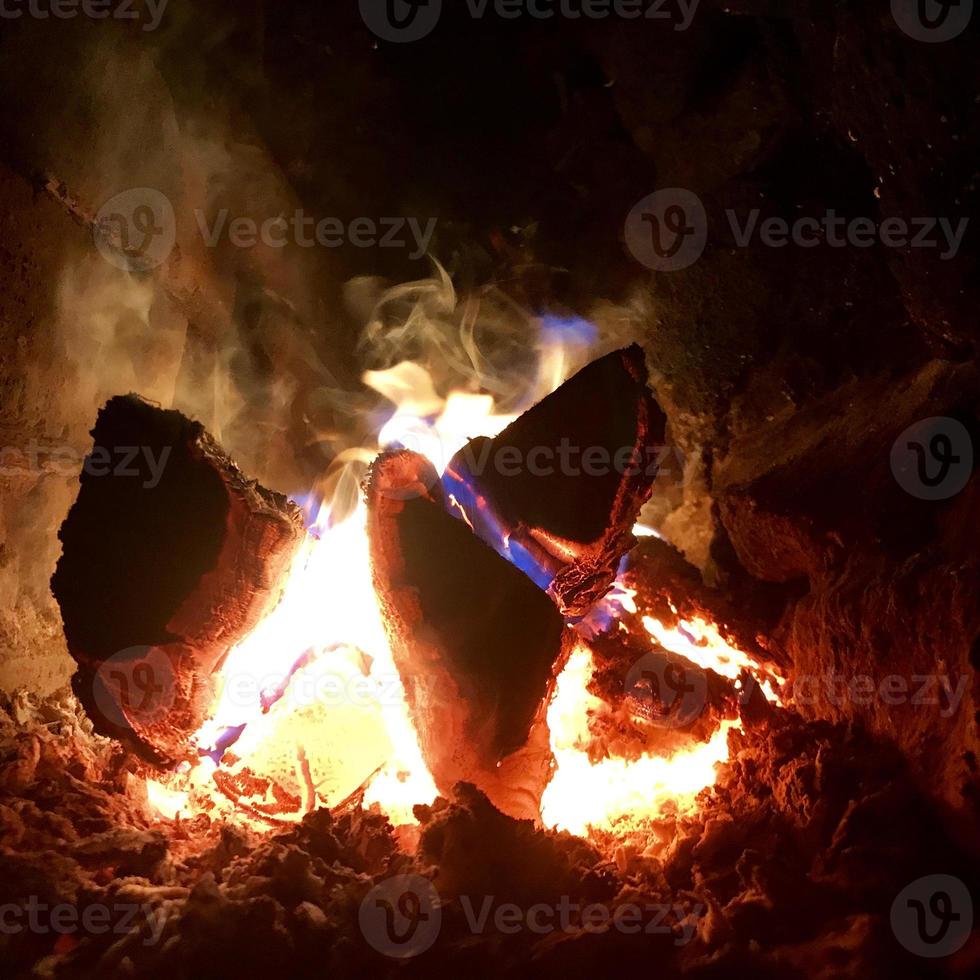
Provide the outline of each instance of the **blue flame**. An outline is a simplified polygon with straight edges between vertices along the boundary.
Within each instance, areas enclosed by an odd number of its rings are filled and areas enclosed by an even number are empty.
[[[443,476],[442,483],[446,493],[453,505],[451,511],[455,517],[467,522],[480,539],[515,566],[543,590],[548,590],[556,573],[542,564],[520,543],[513,540],[485,498],[481,496],[472,484],[463,478],[450,467]]]
[[[295,494],[290,496],[289,499],[300,508],[303,515],[305,529],[310,532],[316,524],[322,502],[320,495],[315,492],[311,492],[304,494]]]
[[[609,632],[623,617],[623,609],[615,600],[615,584],[614,584],[606,595],[596,603],[594,607],[583,617],[579,620],[569,622],[587,639],[591,639]],[[622,558],[618,567],[615,582],[620,582],[630,566],[630,554],[626,553]]]
[[[542,341],[547,345],[557,344],[590,347],[596,344],[598,340],[598,331],[595,325],[588,321],[579,317],[561,317],[544,313],[540,319],[540,332]]]
[[[211,758],[215,765],[219,765],[227,749],[236,743],[246,728],[246,723],[241,725],[227,728],[215,739],[213,747],[209,749],[199,749],[199,756]]]

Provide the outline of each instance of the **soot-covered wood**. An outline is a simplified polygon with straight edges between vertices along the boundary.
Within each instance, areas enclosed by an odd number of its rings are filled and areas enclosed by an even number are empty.
[[[593,362],[492,439],[474,439],[455,456],[447,469],[447,486],[467,488],[472,502],[467,516],[477,533],[492,546],[499,548],[502,535],[526,552],[562,609],[570,615],[582,615],[604,594],[615,577],[620,557],[634,545],[632,530],[642,506],[650,495],[665,437],[666,418],[650,393],[642,348],[632,345]]]
[[[286,570],[303,536],[301,514],[287,499],[248,480],[199,423],[131,396],[112,398],[100,412],[93,434],[94,445],[81,476],[81,491],[60,532],[63,550],[51,588],[60,606],[69,650],[79,667],[72,682],[76,693],[100,731],[125,741],[144,758],[156,763],[169,763],[181,757],[211,703],[213,673],[232,646],[247,634],[278,599]]]
[[[534,817],[548,776],[548,743],[544,715],[545,702],[568,649],[569,637],[555,604],[517,569],[481,542],[466,525],[446,512],[437,473],[425,459],[407,450],[384,454],[375,463],[368,482],[369,533],[374,580],[397,667],[404,683],[423,754],[440,790],[447,794],[460,779],[478,784],[500,809],[517,816]]]

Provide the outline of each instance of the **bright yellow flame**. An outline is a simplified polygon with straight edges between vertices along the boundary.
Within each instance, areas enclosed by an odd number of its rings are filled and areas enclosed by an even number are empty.
[[[657,818],[667,806],[679,813],[694,807],[697,794],[715,781],[715,765],[728,759],[728,733],[740,723],[726,720],[709,741],[666,757],[647,755],[635,760],[609,757],[593,763],[585,750],[592,739],[589,729],[589,714],[602,709],[602,702],[587,690],[595,668],[590,650],[580,645],[573,653],[559,679],[547,715],[556,770],[543,796],[541,808],[545,825],[583,836],[592,828],[636,827],[645,819]]]
[[[350,746],[350,754],[366,759],[360,780],[343,784],[350,792],[371,776],[363,802],[380,804],[395,824],[414,824],[413,806],[433,801],[437,790],[422,756],[401,683],[391,653],[371,579],[365,503],[361,499],[351,514],[335,524],[327,503],[317,519],[318,534],[309,536],[291,568],[280,603],[230,654],[222,670],[220,693],[211,719],[198,734],[198,744],[211,747],[224,730],[246,724],[245,733],[232,749],[247,760],[275,756],[284,765],[321,739],[338,738]],[[454,454],[472,437],[495,435],[513,420],[513,416],[495,415],[491,396],[453,393],[443,402],[435,395],[427,372],[415,365],[401,364],[387,372],[373,372],[364,379],[396,403],[395,414],[379,435],[379,449],[398,443],[425,455],[441,473]],[[376,696],[365,698],[361,687],[356,703],[343,704],[344,725],[339,722],[341,711],[311,713],[305,723],[283,725],[266,719],[283,713],[280,704],[264,715],[262,696],[284,688],[287,708],[294,666],[304,652],[334,678],[348,676],[352,654],[360,657]],[[290,737],[296,744],[263,752],[262,739]],[[381,752],[384,766],[376,775],[370,763]],[[304,669],[298,673],[316,676],[317,671]],[[356,711],[362,712],[362,724],[356,725]]]
[[[698,616],[690,620],[681,619],[676,628],[669,628],[653,616],[643,616],[643,623],[646,630],[664,649],[684,657],[696,665],[733,680],[737,680],[743,669],[754,676],[768,701],[778,703],[779,697],[773,686],[773,678],[766,675],[753,658],[724,640],[716,625]]]
[[[175,820],[189,809],[189,795],[188,791],[171,789],[155,779],[146,779],[147,801],[151,813],[170,820]]]

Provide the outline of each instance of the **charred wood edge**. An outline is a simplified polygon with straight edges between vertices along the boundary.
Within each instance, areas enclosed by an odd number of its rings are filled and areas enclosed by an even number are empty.
[[[248,517],[246,523],[228,524],[213,567],[203,573],[196,585],[173,612],[167,629],[176,639],[158,648],[167,658],[173,672],[174,702],[163,719],[145,724],[127,712],[126,707],[105,688],[99,670],[106,660],[79,649],[65,630],[70,652],[79,668],[72,680],[73,689],[99,732],[114,737],[147,762],[162,769],[189,757],[189,739],[206,719],[211,700],[211,677],[219,670],[232,647],[243,639],[280,600],[284,576],[300,545],[304,532],[301,511],[284,496],[261,486],[256,480],[249,480],[200,423],[183,417],[185,423],[182,434],[189,457],[207,462],[219,476],[229,500],[228,518],[237,506],[244,507]],[[267,546],[276,557],[273,581],[265,581],[268,569],[257,566],[246,570],[240,559],[258,553],[258,547],[271,533],[276,539]],[[113,700],[127,724],[122,726],[100,710],[94,687],[101,684],[102,696]],[[139,396],[129,395],[137,404],[169,412]],[[233,529],[240,536],[238,541],[230,540]]]
[[[588,548],[580,557],[559,572],[549,591],[571,615],[584,615],[605,593],[616,577],[621,559],[636,543],[633,530],[643,506],[651,495],[657,472],[650,474],[644,462],[637,468],[637,472],[625,475],[618,489],[607,525],[607,534]],[[665,439],[666,417],[654,399],[649,387],[649,378],[643,350],[635,344],[619,352],[623,365],[643,392],[637,403],[637,432],[634,450],[645,460],[644,450],[655,443],[651,442],[652,429],[656,424],[660,444]]]
[[[493,439],[481,438],[473,440],[453,457],[447,471],[461,484],[469,486],[480,498],[479,513],[467,514],[463,506],[456,505],[475,532],[489,545],[499,550],[500,531],[506,532],[510,541],[516,541],[552,579],[546,589],[566,616],[584,616],[605,593],[617,574],[621,558],[636,543],[632,531],[643,505],[650,497],[656,474],[646,464],[646,451],[665,439],[666,418],[650,391],[644,351],[635,343],[593,362],[524,414]],[[524,422],[531,422],[549,400],[564,391],[566,397],[577,383],[582,386],[581,374],[605,362],[612,365],[617,358],[624,375],[632,380],[636,394],[636,436],[632,450],[644,462],[622,474],[605,523],[606,531],[590,542],[569,540],[519,519],[510,527],[502,515],[507,509],[467,463],[485,447],[489,450],[488,459],[494,452],[494,448],[514,438],[514,429]],[[542,493],[547,490],[547,478],[542,478]],[[523,446],[525,457],[532,447]],[[602,413],[601,403],[595,410]]]

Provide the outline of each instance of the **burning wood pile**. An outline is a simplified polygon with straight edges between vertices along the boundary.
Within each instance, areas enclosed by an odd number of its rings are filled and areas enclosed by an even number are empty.
[[[645,573],[656,581],[665,562],[688,572],[672,600],[663,583],[634,610],[657,628],[631,633],[607,597],[636,542],[632,533],[656,477],[667,421],[648,390],[644,354],[634,346],[597,360],[494,436],[469,440],[452,456],[442,475],[425,455],[403,448],[385,450],[372,465],[365,486],[364,528],[372,585],[410,731],[386,734],[417,741],[418,803],[430,803],[433,788],[448,797],[458,782],[473,783],[505,814],[542,822],[542,801],[551,783],[552,825],[573,822],[560,803],[559,753],[547,712],[569,710],[554,698],[559,677],[574,662],[578,690],[566,678],[566,700],[588,696],[599,706],[565,749],[584,758],[620,753],[625,760],[674,753],[721,736],[742,713],[759,716],[776,697],[770,665],[757,647],[751,657],[716,634],[716,650],[690,634],[695,573],[665,546],[650,554]],[[104,480],[87,467],[78,499],[62,530],[64,552],[53,581],[71,654],[78,661],[74,690],[100,733],[119,739],[149,763],[168,769],[214,763],[213,781],[253,815],[292,820],[326,799],[318,798],[309,756],[317,742],[334,734],[313,708],[299,752],[300,784],[292,766],[256,765],[241,748],[255,717],[222,727],[209,744],[197,737],[235,678],[236,651],[282,601],[291,568],[306,561],[300,512],[291,502],[246,480],[198,424],[130,396],[112,399],[98,417],[92,458],[121,444],[145,447],[134,480]],[[296,677],[337,653],[337,641],[281,648],[290,638],[280,637],[263,651],[263,680],[255,705],[261,717],[288,698]],[[389,761],[381,758],[349,790],[363,795]],[[562,447],[583,457],[579,469],[553,460]],[[226,755],[241,762],[232,785],[223,764]],[[315,608],[312,637],[330,637],[330,623],[315,623]],[[166,457],[167,464],[154,480],[149,461]],[[704,770],[695,791],[712,780]],[[318,544],[329,556],[329,534]]]
[[[484,419],[477,439],[458,438],[441,460],[390,442],[369,465],[359,506],[345,514],[321,513],[306,534],[300,507],[248,480],[198,423],[132,396],[113,398],[98,416],[90,462],[121,446],[139,447],[131,480],[105,480],[88,464],[61,536],[65,549],[52,583],[76,670],[73,701],[8,701],[0,734],[8,761],[0,785],[0,820],[10,842],[0,866],[18,894],[42,895],[44,908],[73,903],[107,909],[105,931],[15,931],[6,942],[10,963],[52,976],[259,976],[373,970],[476,970],[491,947],[495,966],[549,975],[658,961],[663,976],[806,975],[830,957],[845,975],[887,975],[905,956],[881,939],[887,903],[915,868],[897,865],[910,826],[923,843],[914,863],[927,870],[956,858],[894,752],[843,725],[803,721],[792,708],[785,657],[769,638],[762,609],[704,584],[696,569],[637,522],[656,480],[668,422],[648,389],[644,353],[636,345],[596,360],[519,417]],[[357,681],[367,697],[330,699],[297,697],[304,683]],[[907,827],[883,833],[868,816],[897,807],[914,812]],[[511,929],[497,906],[536,911]],[[575,472],[560,456],[579,453]]]

